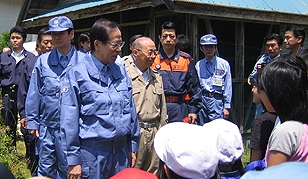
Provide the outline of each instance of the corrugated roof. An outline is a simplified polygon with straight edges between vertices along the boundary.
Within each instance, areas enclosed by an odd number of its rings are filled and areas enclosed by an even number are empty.
[[[176,1],[187,2],[193,3],[206,4],[218,6],[224,6],[229,7],[240,8],[256,10],[267,11],[271,11],[287,13],[295,14],[308,15],[308,0],[177,0],[173,3],[176,3]]]
[[[33,20],[45,17],[49,17],[53,16],[70,12],[75,11],[82,10],[80,9],[85,9],[93,7],[98,6],[105,4],[111,3],[119,1],[120,0],[87,0],[89,1],[85,1],[79,2],[75,4],[71,4],[68,6],[60,8],[55,9],[47,13],[37,16],[27,19],[23,20],[23,22],[29,21],[33,21]]]
[[[286,13],[304,15],[308,15],[308,0],[173,0],[174,3],[179,2],[195,3],[202,4],[206,4],[215,6],[219,6],[248,9],[262,11]],[[47,13],[30,18],[23,20],[23,22],[32,21],[39,18],[55,16],[55,15],[64,14],[69,12],[76,11],[106,4],[116,2],[121,0],[86,0],[75,4],[71,4],[65,7],[55,9]]]

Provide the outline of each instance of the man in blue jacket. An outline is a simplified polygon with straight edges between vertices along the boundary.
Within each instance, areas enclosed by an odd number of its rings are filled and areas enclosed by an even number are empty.
[[[231,71],[230,66],[228,61],[222,58],[218,57],[215,53],[217,49],[217,44],[218,42],[216,36],[212,34],[206,34],[200,38],[200,49],[206,57],[197,62],[196,67],[200,83],[202,90],[202,107],[198,115],[198,119],[200,124],[202,125],[213,120],[220,118],[228,119],[230,114],[228,113],[231,108],[232,88],[232,82]]]
[[[71,44],[74,34],[73,24],[71,20],[65,16],[58,16],[49,20],[49,30],[46,32],[51,32],[53,45],[56,48],[50,52],[41,55],[38,59],[34,67],[33,73],[31,77],[30,84],[27,97],[26,98],[25,108],[28,121],[27,129],[29,129],[31,133],[39,137],[39,153],[38,176],[43,176],[53,178],[67,178],[67,163],[65,153],[63,146],[64,146],[60,130],[61,94],[61,83],[64,76],[68,69],[83,59],[84,54],[76,50]]]
[[[9,133],[13,139],[13,146],[16,147],[16,135],[17,121],[18,123],[17,116],[17,94],[18,86],[21,80],[22,80],[21,75],[24,69],[28,74],[31,74],[31,69],[28,65],[28,61],[34,61],[38,58],[30,52],[26,51],[23,47],[23,43],[25,42],[27,35],[26,31],[20,26],[14,26],[10,31],[10,42],[12,45],[12,50],[5,52],[0,55],[0,64],[1,62],[0,71],[0,79],[2,91],[2,117],[5,125],[10,127],[10,131]]]
[[[118,56],[124,44],[118,24],[114,22],[104,19],[100,19],[95,22],[90,31],[91,53],[86,54],[85,59],[67,72],[67,80],[63,81],[62,94],[61,129],[64,135],[66,145],[68,168],[68,178],[72,179],[77,178],[92,178],[107,179],[124,169],[135,165],[138,142],[140,131],[134,103],[132,95],[132,87],[130,79],[122,62],[118,63],[115,59],[121,60]]]

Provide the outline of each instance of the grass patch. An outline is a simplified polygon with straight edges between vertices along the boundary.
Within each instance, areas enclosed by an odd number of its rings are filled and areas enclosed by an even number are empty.
[[[250,148],[246,147],[244,149],[244,154],[243,154],[241,159],[242,161],[243,167],[245,167],[248,163],[249,165],[250,159]]]
[[[2,163],[9,168],[14,175],[16,179],[25,179],[31,177],[30,171],[29,170],[27,166],[27,160],[25,156],[25,151],[26,151],[24,143],[24,141],[17,141],[17,148],[15,149],[11,146],[12,140],[6,133],[3,129],[3,127],[0,133],[0,162]]]

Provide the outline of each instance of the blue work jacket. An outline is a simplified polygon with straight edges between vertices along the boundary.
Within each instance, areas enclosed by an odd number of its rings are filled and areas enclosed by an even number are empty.
[[[62,72],[59,76],[52,70],[48,64],[48,61],[54,61],[59,58],[56,48],[50,52],[41,55],[35,64],[31,78],[28,93],[26,99],[26,103],[25,107],[26,113],[26,117],[28,120],[27,129],[39,129],[39,125],[54,128],[59,128],[60,112],[61,106],[60,102],[61,96],[61,82],[65,74],[69,68],[73,66],[79,62],[83,59],[84,53],[79,52],[72,46],[73,54],[68,65]]]
[[[65,136],[65,140],[67,148],[67,157],[68,165],[76,165],[81,163],[80,152],[81,140],[93,140],[103,142],[113,141],[118,138],[127,136],[129,152],[136,152],[138,149],[138,141],[140,133],[139,124],[134,103],[132,96],[132,87],[130,79],[122,62],[108,63],[108,68],[104,75],[108,77],[108,80],[102,80],[103,76],[93,61],[99,62],[90,54],[86,54],[85,59],[80,63],[76,65],[67,72],[66,77],[63,83],[62,92],[61,128]]]
[[[227,109],[231,108],[232,90],[232,79],[230,66],[228,62],[220,57],[214,56],[214,58],[210,60],[211,66],[207,67],[207,63],[208,63],[206,58],[204,58],[197,62],[196,67],[202,91],[205,91],[211,93],[223,95],[224,101],[224,108],[228,108]],[[215,85],[214,81],[215,79],[222,83],[219,85]]]

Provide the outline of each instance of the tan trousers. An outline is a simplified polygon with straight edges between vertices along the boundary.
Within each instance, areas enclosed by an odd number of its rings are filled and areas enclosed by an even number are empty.
[[[157,132],[157,128],[155,127],[151,128],[143,129],[145,128],[140,128],[139,148],[137,155],[137,158],[135,168],[138,168],[143,170],[149,172],[156,174],[158,169],[159,163],[159,159],[154,149],[154,139],[155,135]]]

